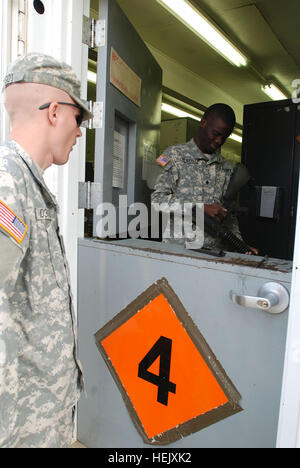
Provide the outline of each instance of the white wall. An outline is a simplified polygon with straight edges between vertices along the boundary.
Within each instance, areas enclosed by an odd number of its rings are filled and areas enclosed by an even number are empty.
[[[11,4],[10,0],[0,0],[0,42],[1,46],[0,61],[0,81],[2,87],[2,82],[5,75],[8,64],[11,60],[11,24],[12,20],[11,15]],[[7,137],[9,132],[9,121],[3,105],[2,93],[1,92],[0,105],[0,143],[4,141]]]

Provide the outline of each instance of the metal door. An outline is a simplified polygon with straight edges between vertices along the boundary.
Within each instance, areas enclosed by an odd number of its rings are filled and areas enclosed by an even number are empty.
[[[293,259],[299,172],[299,142],[296,138],[299,133],[299,111],[297,106],[290,100],[281,101],[247,105],[244,112],[244,126],[242,160],[249,170],[252,177],[252,183],[242,190],[240,196],[240,205],[249,209],[248,214],[240,217],[241,231],[248,244],[257,246],[262,254],[267,254],[271,257],[286,259]]]
[[[157,280],[166,278],[241,395],[242,412],[235,415],[171,444],[169,448],[196,447],[275,447],[278,423],[288,314],[288,310],[276,316],[261,310],[235,305],[230,298],[230,291],[255,297],[262,285],[269,282],[276,282],[290,289],[291,273],[291,264],[283,261],[271,261],[266,269],[257,268],[259,260],[247,261],[246,256],[228,255],[222,261],[208,258],[200,254],[184,252],[179,246],[168,252],[156,243],[139,240],[129,240],[110,243],[86,239],[79,242],[79,354],[85,371],[87,398],[82,397],[79,406],[78,439],[88,447],[147,447],[135,427],[128,413],[120,392],[97,348],[94,339],[94,334]]]

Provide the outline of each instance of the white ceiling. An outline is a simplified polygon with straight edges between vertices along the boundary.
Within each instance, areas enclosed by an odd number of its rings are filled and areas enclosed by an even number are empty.
[[[241,105],[270,100],[261,90],[261,84],[266,80],[271,80],[278,83],[289,97],[292,92],[291,82],[295,79],[300,78],[300,49],[299,45],[300,27],[300,0],[190,0],[203,12],[210,17],[250,60],[250,64],[245,68],[238,68],[230,64],[168,12],[155,0],[116,0],[144,41],[154,48],[221,90]],[[91,8],[97,10],[99,1],[91,0]]]

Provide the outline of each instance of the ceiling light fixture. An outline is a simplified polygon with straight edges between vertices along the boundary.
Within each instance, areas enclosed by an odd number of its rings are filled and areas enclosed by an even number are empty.
[[[287,99],[287,97],[278,87],[273,84],[268,84],[270,85],[265,85],[261,88],[263,92],[269,96],[274,101]]]
[[[201,117],[193,115],[166,103],[162,103],[161,109],[165,112],[181,118],[189,117],[199,121],[201,120]]]
[[[211,23],[191,4],[185,0],[156,0],[166,8],[195,33],[199,36],[220,54],[231,63],[237,66],[247,66],[247,58],[233,45],[229,41],[221,31],[220,31]]]
[[[237,142],[242,143],[243,140],[241,135],[235,134],[237,133],[233,133],[228,137],[231,139]]]

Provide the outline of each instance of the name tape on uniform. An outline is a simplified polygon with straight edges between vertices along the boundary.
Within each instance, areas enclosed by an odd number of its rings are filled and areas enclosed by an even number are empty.
[[[52,210],[45,208],[36,208],[35,211],[36,216],[36,220],[41,221],[48,220],[46,221],[51,221],[53,218],[53,214]]]
[[[241,397],[197,327],[189,316],[165,277],[149,288],[111,321],[96,333],[95,337],[98,348],[117,383],[130,414],[145,442],[151,444],[168,444],[217,422],[242,410],[238,403]]]
[[[0,200],[0,227],[1,227],[20,244],[21,244],[25,236],[28,229],[28,226],[9,208]]]

